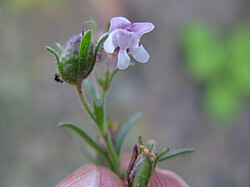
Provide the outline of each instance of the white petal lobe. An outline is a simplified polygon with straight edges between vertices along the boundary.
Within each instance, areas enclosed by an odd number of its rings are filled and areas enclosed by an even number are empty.
[[[152,23],[148,22],[139,22],[131,24],[131,26],[130,26],[132,31],[137,33],[140,37],[145,34],[152,31],[155,27]]]
[[[125,70],[129,65],[130,63],[130,58],[127,53],[126,50],[119,50],[118,57],[117,68],[121,70]]]
[[[141,44],[141,46],[134,48],[131,52],[132,55],[135,59],[136,60],[141,63],[146,63],[149,59],[150,56],[143,46]]]
[[[116,47],[114,46],[112,38],[112,34],[111,33],[104,43],[104,50],[108,53],[113,53]]]

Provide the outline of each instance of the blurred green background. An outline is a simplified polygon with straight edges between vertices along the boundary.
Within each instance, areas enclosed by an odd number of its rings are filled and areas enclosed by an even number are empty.
[[[45,49],[45,45],[54,46],[55,42],[65,43],[70,36],[81,32],[84,21],[95,20],[102,27],[112,16],[122,15],[133,21],[150,21],[156,25],[156,29],[141,40],[151,56],[150,61],[147,65],[136,64],[133,69],[120,72],[115,79],[108,95],[108,112],[114,118],[120,118],[137,111],[143,112],[143,117],[126,139],[124,151],[130,151],[139,134],[146,139],[152,138],[157,140],[159,149],[165,146],[172,148],[194,147],[198,151],[194,154],[167,161],[160,166],[174,171],[180,175],[193,187],[223,186],[228,187],[248,187],[250,182],[250,105],[249,101],[250,87],[250,4],[248,0],[182,0],[178,1],[170,0],[109,0],[105,1],[91,0],[45,0],[41,1],[25,0],[0,0],[0,148],[0,187],[35,187],[53,186],[68,174],[86,162],[81,147],[64,131],[56,126],[62,120],[72,121],[95,135],[95,129],[87,116],[83,114],[74,91],[70,86],[53,81],[55,70],[52,57]]]

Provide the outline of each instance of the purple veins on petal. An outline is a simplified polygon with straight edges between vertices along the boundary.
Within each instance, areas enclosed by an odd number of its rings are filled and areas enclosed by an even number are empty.
[[[130,27],[131,31],[132,31],[138,34],[139,36],[140,37],[145,34],[152,31],[153,30],[155,26],[152,23],[148,22],[140,22],[136,23],[132,23]]]
[[[115,17],[111,19],[110,22],[110,26],[109,33],[116,29],[123,29],[128,26],[131,25],[131,22],[125,18],[123,17]]]

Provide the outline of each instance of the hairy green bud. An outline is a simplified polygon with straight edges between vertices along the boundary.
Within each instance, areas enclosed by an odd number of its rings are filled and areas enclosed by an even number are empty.
[[[60,49],[61,52],[59,56],[53,48],[47,47],[48,51],[54,55],[56,57],[57,63],[58,72],[62,80],[66,82],[74,85],[81,84],[82,80],[87,78],[92,71],[94,67],[95,64],[93,48],[93,44],[91,40],[92,36],[90,30],[83,35],[83,36],[79,34],[80,35],[74,35],[74,36],[70,38],[65,47]]]
[[[75,35],[69,40],[59,59],[61,68],[58,68],[60,76],[61,76],[64,81],[69,83],[73,84],[77,83],[78,73],[78,60],[80,44],[82,39],[82,36],[78,35]]]

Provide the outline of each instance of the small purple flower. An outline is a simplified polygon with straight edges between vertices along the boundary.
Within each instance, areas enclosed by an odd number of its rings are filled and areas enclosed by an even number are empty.
[[[118,50],[118,55],[117,68],[121,70],[124,70],[129,66],[130,62],[130,57],[128,56],[128,52],[131,53],[135,60],[136,60],[141,63],[146,63],[148,60],[150,56],[142,45],[139,45],[140,39],[144,34],[149,32],[153,30],[154,29],[154,25],[152,23],[148,22],[143,22],[131,23],[130,21],[123,17],[115,17],[110,20],[110,24],[109,35],[107,39],[104,43],[104,48],[107,53],[114,53],[117,48]]]

